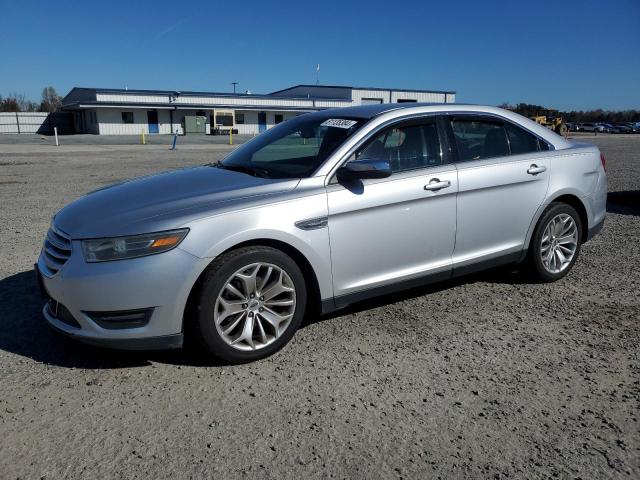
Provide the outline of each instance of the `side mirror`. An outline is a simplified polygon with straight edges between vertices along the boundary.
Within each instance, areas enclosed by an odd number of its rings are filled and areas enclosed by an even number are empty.
[[[362,159],[364,160],[351,161],[342,166],[337,172],[337,177],[339,181],[349,181],[357,179],[373,179],[389,177],[392,173],[389,162],[381,160],[374,160]]]

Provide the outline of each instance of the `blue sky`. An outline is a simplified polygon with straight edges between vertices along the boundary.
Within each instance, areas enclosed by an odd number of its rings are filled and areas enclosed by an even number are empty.
[[[63,95],[73,86],[220,91],[232,91],[231,81],[239,82],[238,91],[269,92],[295,84],[315,82],[315,66],[319,62],[321,84],[457,90],[459,102],[491,104],[529,102],[564,109],[611,109],[640,108],[640,0],[530,1],[339,1],[185,1],[123,2],[0,0],[0,16],[4,18],[0,32],[0,94],[23,93],[36,101],[43,87],[51,84]]]

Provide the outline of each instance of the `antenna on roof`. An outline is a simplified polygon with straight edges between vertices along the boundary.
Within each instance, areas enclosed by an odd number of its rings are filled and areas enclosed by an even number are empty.
[[[233,93],[236,94],[236,85],[239,83],[237,82],[231,82],[233,86]]]
[[[319,78],[320,64],[318,63],[316,67],[316,85],[319,85]]]

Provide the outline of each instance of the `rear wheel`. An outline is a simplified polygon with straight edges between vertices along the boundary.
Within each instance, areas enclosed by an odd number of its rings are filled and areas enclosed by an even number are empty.
[[[299,326],[304,315],[307,295],[303,274],[293,260],[281,251],[270,247],[254,246],[231,251],[212,263],[201,288],[196,330],[203,346],[209,353],[228,362],[239,363],[260,359],[272,354],[284,346],[292,337]]]
[[[528,258],[529,270],[533,277],[544,282],[553,282],[565,276],[572,268],[579,254],[582,237],[582,226],[580,216],[572,206],[562,203],[552,203],[544,212],[537,225],[530,243]]]

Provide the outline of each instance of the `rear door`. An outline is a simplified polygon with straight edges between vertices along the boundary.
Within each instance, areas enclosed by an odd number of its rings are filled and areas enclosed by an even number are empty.
[[[453,262],[454,270],[486,260],[513,260],[521,254],[527,233],[535,213],[545,198],[549,181],[549,171],[548,144],[530,132],[506,120],[493,116],[461,115],[449,116],[448,131],[456,148],[459,189],[457,199],[457,229]]]
[[[353,296],[372,289],[419,278],[429,274],[450,275],[452,254],[455,237],[457,177],[455,166],[446,162],[439,134],[442,129],[433,117],[395,124],[373,134],[352,158],[389,161],[393,171],[389,178],[342,183],[332,182],[327,187],[329,216],[328,220],[335,296],[337,305],[354,300]]]

